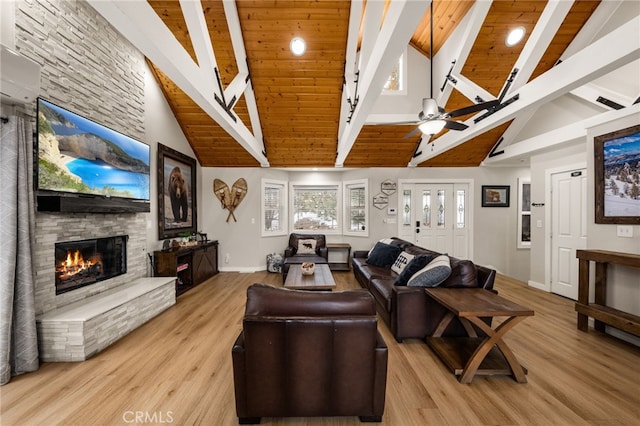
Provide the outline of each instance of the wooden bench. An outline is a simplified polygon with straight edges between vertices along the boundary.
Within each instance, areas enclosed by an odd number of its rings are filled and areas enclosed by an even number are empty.
[[[45,313],[36,318],[41,361],[82,361],[97,353],[171,306],[175,304],[175,277],[164,277],[152,278],[142,278]]]

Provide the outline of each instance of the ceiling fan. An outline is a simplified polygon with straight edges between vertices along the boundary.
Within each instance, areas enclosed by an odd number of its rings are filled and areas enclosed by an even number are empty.
[[[433,135],[438,133],[444,128],[452,130],[464,130],[469,127],[464,123],[448,119],[460,116],[468,115],[468,114],[495,107],[500,104],[500,100],[494,100],[471,105],[447,113],[442,107],[438,106],[437,102],[433,97],[433,0],[430,6],[430,97],[422,99],[422,109],[418,115],[418,121],[411,122],[397,123],[398,124],[417,124],[416,128],[403,137],[406,138],[410,137],[421,131],[424,135]]]

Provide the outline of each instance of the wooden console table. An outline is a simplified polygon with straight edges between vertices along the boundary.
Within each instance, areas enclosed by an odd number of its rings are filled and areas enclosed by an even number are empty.
[[[470,383],[475,375],[494,375],[503,374],[512,375],[517,382],[526,383],[526,369],[520,365],[515,356],[503,339],[505,333],[528,316],[534,316],[534,311],[507,300],[488,290],[477,288],[426,288],[425,293],[448,310],[431,337],[427,337],[426,341],[429,346],[459,379],[460,383]],[[463,325],[469,337],[444,337],[443,333],[454,317],[458,317]],[[508,317],[494,329],[482,320],[483,317]],[[479,337],[472,324],[485,333],[487,337]]]
[[[155,276],[172,276],[176,277],[176,297],[205,281],[214,275],[218,273],[218,241],[214,240],[197,244],[164,251],[154,251]]]
[[[579,260],[579,285],[578,300],[574,306],[577,313],[577,328],[582,331],[588,332],[588,317],[594,317],[594,328],[604,333],[606,324],[640,337],[640,316],[624,312],[606,305],[607,268],[608,264],[615,264],[635,268],[640,268],[640,255],[600,250],[577,250],[576,256]],[[589,303],[589,272],[590,261],[595,262],[595,296],[594,303]]]

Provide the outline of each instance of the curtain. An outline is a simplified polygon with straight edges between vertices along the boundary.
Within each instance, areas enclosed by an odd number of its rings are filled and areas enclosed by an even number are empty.
[[[0,203],[0,367],[0,386],[8,383],[12,376],[36,370],[39,366],[34,295],[34,276],[32,262],[32,251],[34,240],[33,224],[35,223],[32,164],[31,158],[33,136],[30,123],[20,117],[13,116],[3,120],[1,127],[0,160],[0,180],[1,184]]]

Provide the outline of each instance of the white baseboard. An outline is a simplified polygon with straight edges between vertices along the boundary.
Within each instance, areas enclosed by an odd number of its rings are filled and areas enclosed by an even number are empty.
[[[219,267],[219,271],[222,272],[231,272],[248,273],[252,273],[266,270],[266,266],[260,267],[239,267],[229,266],[225,266],[223,267]]]
[[[528,282],[528,286],[538,289],[543,291],[550,292],[550,287],[542,283],[539,283],[535,281],[529,280]]]

